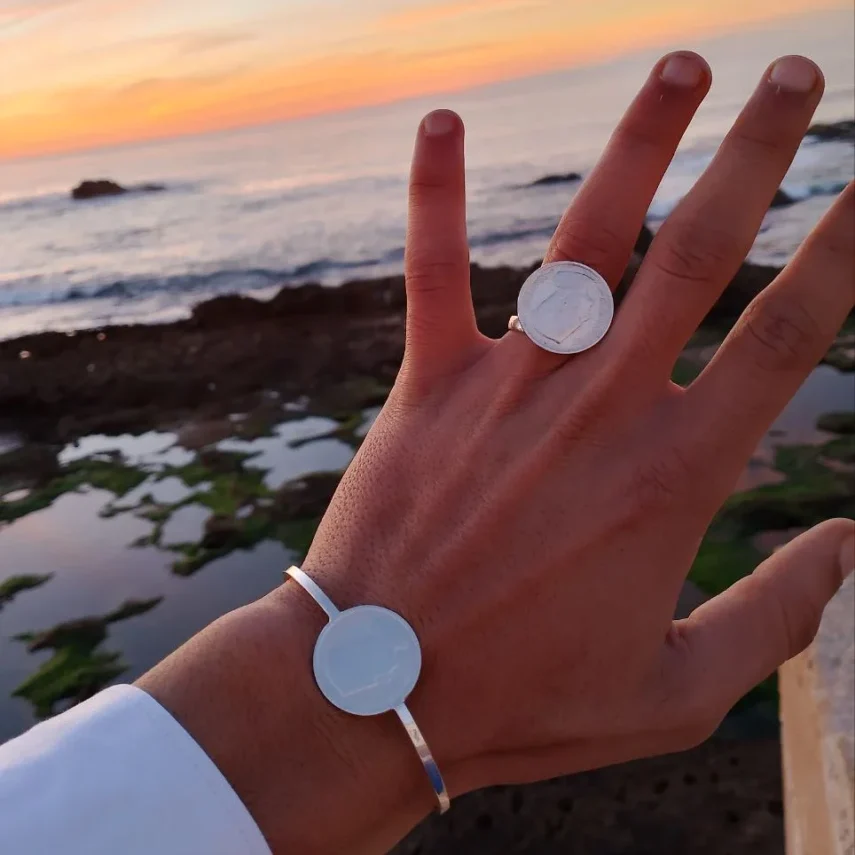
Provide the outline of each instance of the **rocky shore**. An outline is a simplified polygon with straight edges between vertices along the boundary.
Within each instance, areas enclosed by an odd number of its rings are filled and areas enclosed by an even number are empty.
[[[134,431],[172,425],[192,417],[221,415],[263,390],[274,390],[286,398],[315,397],[327,389],[368,377],[387,388],[394,381],[403,351],[405,300],[402,276],[349,282],[335,289],[315,284],[284,288],[268,303],[241,296],[219,297],[196,306],[190,319],[172,324],[124,326],[72,333],[43,333],[0,342],[0,431],[14,431],[38,441],[65,441],[96,431]],[[500,336],[514,307],[519,287],[533,268],[472,266],[472,290],[480,327],[487,335]],[[708,324],[722,325],[732,321],[747,304],[778,272],[775,268],[745,264],[706,320]],[[639,241],[635,265],[631,265],[620,293],[631,278],[641,252],[650,244],[646,228]]]

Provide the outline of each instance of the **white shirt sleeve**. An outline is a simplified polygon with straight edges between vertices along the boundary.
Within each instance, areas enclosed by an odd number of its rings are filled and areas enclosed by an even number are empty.
[[[171,715],[144,691],[125,685],[110,688],[65,713],[36,726],[23,735],[0,746],[0,852],[9,855],[153,855],[272,855],[250,814],[212,761]]]

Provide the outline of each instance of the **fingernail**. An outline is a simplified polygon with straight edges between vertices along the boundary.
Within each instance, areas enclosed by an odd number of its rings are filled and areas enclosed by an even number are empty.
[[[456,122],[456,115],[448,110],[436,110],[425,117],[423,124],[426,135],[431,136],[439,136],[444,135],[450,132],[455,128]]]
[[[840,551],[840,559],[842,578],[845,579],[855,571],[855,535],[847,536]]]
[[[788,91],[799,93],[809,93],[817,83],[817,73],[813,64],[801,57],[795,56],[788,56],[778,60],[773,66],[769,75],[770,82]]]
[[[693,88],[700,82],[703,72],[702,66],[696,58],[686,55],[676,54],[667,59],[660,72],[661,80],[671,85],[686,88]]]

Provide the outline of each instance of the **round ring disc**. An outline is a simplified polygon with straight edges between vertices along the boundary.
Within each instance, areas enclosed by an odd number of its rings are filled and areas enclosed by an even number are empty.
[[[314,651],[313,664],[316,681],[322,693],[336,707],[352,714],[366,716],[388,712],[404,702],[417,683],[421,666],[421,650],[416,634],[407,622],[393,611],[377,606],[358,606],[342,612],[325,626],[318,638]]]
[[[533,272],[524,283],[519,294],[517,313],[524,332],[536,345],[548,351],[567,355],[584,351],[598,343],[606,333],[612,321],[614,310],[613,296],[607,283],[596,271],[578,262],[557,262],[545,264]]]

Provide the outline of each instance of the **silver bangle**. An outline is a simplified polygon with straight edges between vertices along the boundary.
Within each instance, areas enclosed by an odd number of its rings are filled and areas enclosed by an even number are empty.
[[[417,683],[421,666],[421,652],[417,636],[408,623],[396,612],[377,606],[358,606],[340,611],[313,580],[299,567],[291,566],[284,573],[302,587],[326,613],[329,621],[319,635],[313,654],[313,669],[316,682],[321,692],[334,707],[354,715],[369,716],[392,712],[398,716],[418,755],[437,799],[439,812],[444,813],[450,807],[450,797],[437,764],[405,701]]]

